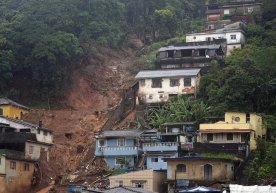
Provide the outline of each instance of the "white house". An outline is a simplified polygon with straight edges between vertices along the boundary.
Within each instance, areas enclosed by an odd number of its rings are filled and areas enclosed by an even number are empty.
[[[226,39],[227,45],[227,51],[226,55],[228,56],[230,55],[232,50],[236,48],[241,48],[245,43],[246,38],[245,35],[244,31],[240,29],[227,29],[223,28],[218,30],[217,30],[214,32],[197,33],[191,34],[187,34],[186,37],[186,42],[195,42],[208,41],[212,41],[216,39]]]
[[[178,70],[153,70],[141,71],[137,74],[135,78],[139,81],[139,89],[138,93],[139,101],[150,104],[151,103],[159,103],[166,102],[172,97],[180,95],[189,94],[196,96],[197,89],[199,84],[200,76],[200,69],[180,69]]]
[[[24,141],[25,156],[29,158],[29,159],[33,159],[36,160],[40,158],[41,152],[45,152],[48,160],[50,146],[51,147],[53,144],[53,133],[50,129],[44,128],[40,125],[35,125],[31,123],[26,122],[22,120],[10,118],[2,116],[0,116],[0,125],[3,125],[0,128],[0,138],[2,137],[1,135],[8,136],[10,135],[12,138],[10,142],[10,144],[12,140],[15,140],[14,144],[15,143],[19,143],[19,141],[15,141],[19,138]]]

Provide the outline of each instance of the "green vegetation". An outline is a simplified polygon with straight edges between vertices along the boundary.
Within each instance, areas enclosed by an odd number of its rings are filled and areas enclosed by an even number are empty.
[[[35,0],[3,0],[0,4],[0,94],[6,96],[13,98],[29,98],[33,100],[43,101],[62,96],[65,90],[70,84],[70,75],[77,66],[83,56],[89,53],[91,47],[104,46],[115,48],[119,48],[129,33],[134,33],[145,42],[184,34],[185,32],[198,29],[200,27],[194,25],[190,18],[197,18],[199,21],[203,12],[199,9],[203,8],[204,0],[195,1],[189,0],[137,0],[133,1],[125,0],[85,0],[81,1],[69,0],[53,0],[49,1]]]
[[[163,108],[155,110],[153,114],[150,118],[150,124],[156,128],[160,127],[163,124],[167,122],[184,122],[195,121],[198,123],[197,124],[201,122],[203,118],[207,115],[208,109],[206,105],[201,101],[195,100],[191,97],[181,96],[182,97],[177,97],[173,100],[163,106]]]
[[[258,141],[258,149],[251,154],[251,159],[249,163],[246,167],[244,171],[244,174],[248,179],[251,183],[268,183],[265,181],[271,181],[275,180],[276,176],[276,145],[273,143],[266,142],[262,140]]]

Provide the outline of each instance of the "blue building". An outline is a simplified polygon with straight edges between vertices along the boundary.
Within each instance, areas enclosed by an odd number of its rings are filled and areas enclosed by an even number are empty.
[[[135,166],[138,162],[139,158],[142,153],[142,149],[140,143],[139,137],[142,131],[138,130],[117,130],[115,131],[104,131],[96,135],[96,146],[95,155],[99,157],[103,157],[107,165],[111,168],[127,168]]]
[[[148,169],[159,170],[167,170],[167,162],[162,158],[176,158],[180,156],[183,151],[189,151],[189,147],[192,145],[196,135],[195,130],[195,122],[181,122],[179,123],[167,123],[163,124],[159,131],[161,131],[156,133],[157,137],[150,137],[157,140],[147,141],[143,141],[143,151],[146,158],[146,166]]]

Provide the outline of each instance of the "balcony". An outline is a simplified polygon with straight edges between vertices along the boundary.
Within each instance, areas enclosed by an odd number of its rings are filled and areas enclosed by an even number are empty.
[[[143,151],[178,151],[179,143],[175,142],[157,142],[155,143],[144,143],[143,146]]]
[[[95,155],[98,156],[124,156],[133,155],[137,155],[142,152],[141,148],[137,147],[129,146],[130,147],[126,146],[119,147],[120,146],[116,147],[98,147],[96,150]]]

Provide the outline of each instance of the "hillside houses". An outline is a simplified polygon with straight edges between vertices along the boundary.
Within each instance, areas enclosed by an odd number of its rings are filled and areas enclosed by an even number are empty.
[[[5,99],[0,99],[0,107],[1,111],[0,120],[0,187],[0,191],[7,192],[15,192],[20,189],[29,190],[35,181],[34,182],[34,177],[37,173],[39,169],[38,164],[39,159],[43,158],[48,161],[49,159],[49,151],[53,144],[53,133],[50,129],[43,127],[42,122],[40,122],[36,125],[22,120],[22,115],[28,112],[30,109],[9,99],[3,98]]]
[[[235,180],[235,174],[238,170],[239,166],[252,150],[256,149],[256,139],[265,137],[266,131],[262,126],[262,116],[253,113],[249,114],[237,112],[226,112],[224,121],[220,121],[215,123],[201,123],[197,132],[193,122],[181,123],[167,123],[157,130],[124,130],[104,131],[96,136],[96,150],[95,155],[104,158],[109,168],[131,170],[145,170],[162,171],[167,173],[167,184],[168,192],[174,192],[188,187],[192,187],[196,184],[205,185],[218,181],[222,183],[228,183]],[[112,186],[118,182],[128,179],[123,174],[112,177]],[[129,186],[136,187],[135,183],[125,182]],[[141,182],[145,182],[137,174],[136,179]],[[135,179],[135,172],[130,174]]]
[[[167,102],[171,98],[179,95],[183,95],[188,94],[196,96],[199,83],[200,79],[200,69],[181,69],[177,70],[155,70],[141,71],[137,74],[135,78],[139,81],[139,85],[138,98],[141,103],[147,103],[145,104]]]

